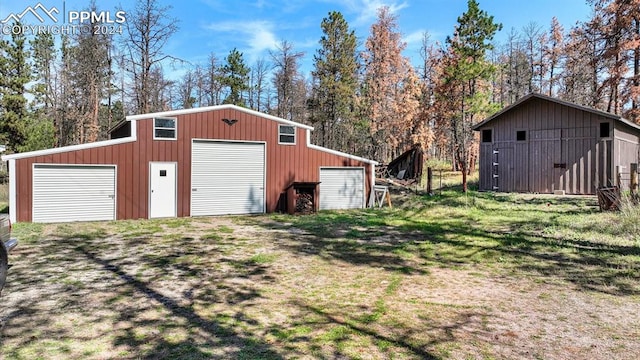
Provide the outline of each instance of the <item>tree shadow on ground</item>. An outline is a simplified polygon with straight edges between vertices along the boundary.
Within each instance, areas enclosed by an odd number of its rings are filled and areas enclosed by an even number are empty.
[[[316,256],[328,260],[338,260],[358,266],[378,267],[407,274],[424,274],[427,270],[415,266],[392,251],[398,248],[397,244],[405,239],[406,233],[392,227],[386,227],[366,228],[367,224],[350,228],[341,226],[340,219],[327,224],[322,220],[314,225],[312,220],[299,228],[287,223],[268,222],[262,224],[270,229],[282,231],[284,237],[295,239],[295,241],[284,241],[278,242],[278,247],[287,251],[307,256]],[[384,234],[387,238],[380,238]]]
[[[422,359],[440,359],[438,355],[426,349],[458,340],[455,334],[458,330],[471,328],[478,329],[482,328],[481,319],[487,314],[474,311],[460,311],[453,319],[449,319],[446,324],[430,322],[428,329],[418,327],[404,328],[385,328],[382,332],[374,326],[352,314],[345,314],[339,310],[345,307],[340,304],[321,306],[294,299],[290,305],[300,309],[302,314],[309,313],[316,315],[321,320],[314,320],[310,324],[316,327],[319,321],[326,328],[344,327],[345,331],[338,336],[333,336],[325,340],[331,344],[334,349],[334,358],[342,358],[346,357],[340,350],[344,344],[352,340],[350,335],[365,336],[377,344],[387,344],[391,345],[404,354],[418,357]],[[417,340],[428,330],[431,335],[428,341]]]
[[[640,295],[640,247],[634,244],[622,245],[593,239],[545,235],[546,229],[563,226],[557,220],[557,215],[585,215],[594,213],[593,199],[576,197],[552,199],[533,199],[534,203],[527,211],[535,211],[536,205],[546,205],[545,201],[553,201],[559,208],[540,210],[545,215],[531,219],[515,218],[495,228],[485,226],[469,213],[457,212],[455,217],[429,218],[428,209],[435,207],[462,207],[460,196],[448,195],[439,199],[426,199],[423,209],[369,210],[319,214],[301,217],[273,217],[261,226],[281,230],[293,241],[280,243],[281,248],[302,255],[317,255],[330,260],[338,260],[357,265],[381,267],[393,271],[418,274],[427,272],[429,266],[448,267],[475,266],[479,264],[498,265],[505,270],[514,273],[523,272],[547,277],[560,278],[573,284],[579,289],[617,295]],[[506,195],[479,194],[478,197],[511,205],[515,204],[512,196]],[[408,252],[418,256],[422,261],[413,260],[404,255]],[[491,217],[491,211],[498,211],[493,205],[484,216]]]
[[[267,343],[262,341],[241,324],[256,324],[246,312],[261,295],[258,285],[271,281],[266,275],[266,265],[234,259],[237,263],[224,268],[224,272],[197,264],[188,264],[191,259],[205,256],[201,244],[188,245],[183,248],[167,247],[157,244],[155,251],[141,251],[142,247],[154,247],[154,241],[133,238],[126,241],[131,248],[118,248],[107,238],[94,234],[65,234],[61,236],[42,239],[35,245],[22,247],[16,257],[23,259],[12,273],[11,292],[31,292],[39,294],[16,303],[1,319],[4,324],[0,347],[7,341],[12,341],[13,351],[3,354],[12,358],[22,358],[21,348],[49,349],[71,357],[79,356],[74,347],[90,344],[101,339],[110,339],[111,345],[117,352],[110,355],[119,358],[154,359],[209,359],[213,358],[282,359],[281,355]],[[52,319],[56,321],[72,321],[80,326],[86,322],[86,331],[65,326],[53,326]],[[227,312],[224,316],[212,310],[217,305],[226,306]],[[91,357],[96,350],[87,345],[81,356]],[[241,283],[233,284],[237,279],[249,279]],[[161,256],[149,256],[149,254],[165,254],[166,260]],[[45,341],[50,345],[34,345]],[[47,357],[46,353],[31,355]],[[186,237],[184,243],[191,243]]]
[[[206,318],[196,313],[193,306],[195,302],[238,304],[261,297],[259,291],[250,285],[217,286],[217,294],[197,291],[206,287],[203,281],[197,281],[195,286],[187,290],[179,297],[164,295],[158,290],[154,278],[144,281],[126,271],[113,260],[105,259],[91,250],[90,246],[83,244],[76,248],[85,258],[121,279],[124,286],[128,287],[155,303],[161,305],[173,320],[168,323],[162,321],[136,320],[135,315],[151,304],[143,305],[132,314],[123,313],[118,322],[126,322],[131,325],[115,339],[114,345],[125,345],[130,348],[134,354],[147,353],[146,359],[155,359],[159,357],[196,359],[216,357],[210,352],[199,350],[203,347],[211,349],[226,349],[218,356],[222,358],[245,358],[278,359],[282,357],[266,343],[258,341],[249,334],[243,334],[235,327],[217,321],[215,316]],[[136,331],[143,323],[146,327],[153,326],[165,327],[165,331],[172,328],[188,329],[190,334],[188,338],[178,342],[168,341],[161,336],[152,336],[151,349],[148,337],[141,337]],[[226,273],[225,278],[248,277],[265,273],[263,266],[244,261],[242,265],[242,273]],[[188,277],[206,277],[201,266],[196,267],[180,264],[173,268]],[[169,272],[173,266],[161,260],[156,260],[145,264]],[[250,324],[256,322],[241,312],[237,312],[233,317],[241,323]],[[181,249],[174,257],[189,255],[188,251]],[[218,276],[214,281],[223,282]],[[175,280],[180,280],[182,276],[177,276]]]

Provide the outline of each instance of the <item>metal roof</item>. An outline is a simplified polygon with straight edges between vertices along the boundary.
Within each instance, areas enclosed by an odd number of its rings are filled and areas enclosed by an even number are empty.
[[[548,96],[536,93],[530,93],[510,105],[495,113],[481,122],[473,126],[472,129],[476,131],[481,127],[489,123],[503,114],[535,98],[556,103],[559,104],[599,115],[621,122],[640,132],[640,125],[634,123],[618,115],[599,110],[589,107],[580,105]]]

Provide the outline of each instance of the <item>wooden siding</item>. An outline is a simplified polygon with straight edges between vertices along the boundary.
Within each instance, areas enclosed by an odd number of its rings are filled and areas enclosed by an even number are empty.
[[[616,165],[623,165],[627,167],[638,159],[638,131],[603,114],[597,113],[536,97],[532,98],[505,112],[483,125],[476,130],[493,129],[493,142],[480,144],[480,190],[493,190],[496,183],[499,191],[518,192],[551,193],[556,190],[563,190],[568,194],[594,194],[598,187],[614,184],[614,170]],[[609,123],[611,131],[616,137],[600,138],[600,123]],[[526,131],[526,140],[517,142],[516,135],[517,131]],[[493,165],[497,156],[498,161],[497,170]],[[497,181],[493,177],[498,174]]]
[[[640,146],[638,137],[634,136],[627,125],[623,124],[616,124],[613,131],[614,139],[613,138],[614,148],[614,166],[622,166],[621,173],[621,181],[623,187],[629,187],[631,163],[637,164],[639,161]],[[615,168],[612,170],[615,175]]]
[[[117,176],[116,219],[148,218],[149,197],[149,162],[177,162],[178,217],[190,216],[191,166],[191,149],[192,139],[202,139],[244,141],[266,141],[266,184],[265,195],[267,212],[272,212],[276,210],[280,196],[291,182],[319,182],[319,167],[357,166],[365,168],[367,197],[371,188],[370,179],[371,165],[363,162],[307,147],[306,129],[296,128],[296,145],[278,145],[278,122],[233,109],[225,109],[215,111],[194,113],[177,116],[177,140],[153,140],[153,123],[151,119],[137,121],[137,141],[133,142],[21,159],[16,159],[17,220],[23,222],[31,222],[32,186],[32,164],[43,163],[72,164],[112,164],[117,166]],[[233,125],[228,125],[221,119],[235,119],[239,121]]]

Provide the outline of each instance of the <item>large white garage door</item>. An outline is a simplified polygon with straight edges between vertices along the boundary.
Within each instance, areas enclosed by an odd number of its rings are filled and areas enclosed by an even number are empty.
[[[319,206],[320,210],[364,208],[364,168],[320,168],[320,201]]]
[[[261,143],[246,143],[199,141],[194,141],[192,147],[192,169],[191,216],[263,213],[265,209],[264,192],[265,180],[265,146]]]
[[[33,170],[33,197],[32,222],[59,222],[115,220],[115,166],[65,165],[39,165],[35,164]]]

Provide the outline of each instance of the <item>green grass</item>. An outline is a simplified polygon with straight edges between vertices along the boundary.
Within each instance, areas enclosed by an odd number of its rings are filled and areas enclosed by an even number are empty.
[[[21,244],[13,254],[9,282],[2,295],[10,305],[0,315],[6,320],[0,352],[11,358],[244,358],[248,359],[279,358],[491,358],[498,351],[534,354],[543,358],[592,358],[592,349],[622,359],[640,332],[640,328],[619,313],[636,307],[640,299],[640,231],[636,224],[640,211],[631,207],[620,213],[600,213],[592,197],[547,197],[444,190],[434,196],[408,195],[401,207],[323,212],[308,216],[270,215],[246,217],[114,221],[105,223],[43,224],[15,224],[14,232]],[[568,346],[545,340],[554,331],[589,336],[596,346],[575,354],[562,353]],[[496,332],[515,316],[526,316],[532,313],[549,320],[541,324],[533,322],[517,336],[517,346]],[[494,286],[498,288],[498,298],[489,298]],[[577,322],[574,313],[587,314]],[[573,302],[582,304],[578,313]]]
[[[251,262],[257,264],[266,264],[274,262],[277,258],[277,254],[260,253],[253,256],[248,260]]]
[[[319,238],[311,244],[317,247],[321,254],[344,254],[356,259],[372,261],[394,255],[394,262],[386,264],[387,268],[403,272],[420,271],[419,267],[399,264],[411,264],[417,259],[428,265],[458,269],[474,266],[482,266],[497,272],[527,272],[546,275],[558,275],[581,286],[612,287],[617,291],[639,293],[638,284],[632,285],[640,276],[640,227],[635,226],[640,210],[629,210],[625,213],[600,213],[593,197],[573,197],[565,198],[469,192],[465,194],[450,190],[434,196],[415,196],[400,208],[350,211],[346,212],[322,212],[315,216],[293,216],[273,215],[272,219],[301,229]],[[378,243],[376,239],[385,239],[387,243]],[[621,229],[621,224],[630,224]]]
[[[30,244],[37,243],[38,240],[42,239],[43,234],[44,224],[30,223],[18,223],[13,225],[12,232],[12,236],[18,238],[20,244]]]
[[[214,232],[205,234],[200,238],[203,240],[220,240],[224,238],[219,234],[217,232]]]
[[[221,233],[230,234],[234,232],[234,229],[231,228],[225,225],[221,225],[217,227],[217,231]]]

